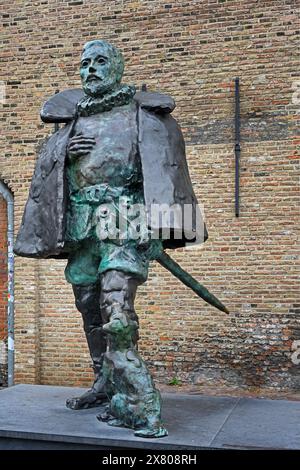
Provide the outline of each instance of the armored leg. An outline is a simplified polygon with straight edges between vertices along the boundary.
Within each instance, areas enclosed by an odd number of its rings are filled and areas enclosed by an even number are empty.
[[[85,286],[81,285],[73,285],[73,290],[75,297],[75,303],[78,310],[82,314],[84,329],[93,365],[95,376],[95,380],[91,388],[85,393],[79,397],[68,399],[66,403],[67,407],[73,409],[80,409],[98,406],[106,400],[106,396],[104,392],[104,386],[102,372],[103,354],[105,353],[107,341],[102,329],[102,320],[100,312],[100,283]]]
[[[122,271],[111,270],[104,273],[100,278],[101,284],[100,304],[104,330],[108,336],[108,350],[105,354],[103,367],[106,378],[106,389],[110,402],[110,406],[106,412],[99,415],[98,419],[105,421],[112,426],[130,427],[134,429],[137,436],[144,437],[162,437],[167,435],[167,431],[164,427],[161,420],[161,399],[159,391],[155,388],[152,378],[145,363],[136,349],[138,334],[137,316],[134,309],[134,303],[137,287],[141,282],[136,276]]]

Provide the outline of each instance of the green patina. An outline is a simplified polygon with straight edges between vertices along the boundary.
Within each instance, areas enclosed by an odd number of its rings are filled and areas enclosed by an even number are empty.
[[[99,416],[100,420],[107,421],[110,426],[122,426],[135,429],[135,435],[142,437],[163,437],[168,434],[161,421],[161,398],[160,393],[156,388],[152,378],[143,360],[134,346],[132,339],[138,327],[137,323],[128,319],[124,313],[115,309],[110,318],[110,322],[103,326],[104,331],[108,334],[109,340],[109,350],[105,355],[103,366],[103,374],[106,384],[106,388],[110,403],[105,413]]]
[[[156,258],[162,251],[162,240],[151,240],[144,205],[143,180],[138,148],[137,109],[133,100],[134,88],[120,83],[124,66],[122,57],[116,49],[103,41],[94,41],[85,46],[81,62],[81,79],[86,96],[77,104],[77,118],[73,126],[71,142],[69,146],[66,173],[69,190],[66,237],[70,253],[65,273],[67,281],[76,286],[89,286],[99,284],[100,277],[109,271],[115,273],[119,271],[131,275],[141,283],[147,279],[150,259]],[[106,414],[99,417],[113,425],[134,428],[136,435],[146,437],[162,437],[168,434],[160,419],[161,401],[159,391],[155,388],[151,375],[136,348],[138,323],[130,319],[131,314],[129,304],[121,300],[122,296],[114,294],[116,300],[110,308],[103,331],[108,336],[108,350],[104,353],[101,374],[101,391],[105,391],[110,401]]]

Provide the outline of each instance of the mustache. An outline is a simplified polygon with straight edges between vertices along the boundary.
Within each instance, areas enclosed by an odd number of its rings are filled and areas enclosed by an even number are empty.
[[[97,80],[102,80],[102,78],[95,74],[91,74],[87,76],[86,81],[87,82]]]

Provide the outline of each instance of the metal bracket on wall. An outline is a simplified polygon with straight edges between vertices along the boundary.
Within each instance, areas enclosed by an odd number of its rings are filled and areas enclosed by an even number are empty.
[[[235,80],[235,217],[239,217],[240,213],[239,200],[239,185],[240,163],[240,154],[241,150],[240,143],[240,96],[239,81],[239,77],[236,77]]]
[[[54,123],[54,133],[58,131],[59,129],[59,123],[55,122],[57,123]],[[55,92],[55,94],[58,94],[59,92],[58,88]]]

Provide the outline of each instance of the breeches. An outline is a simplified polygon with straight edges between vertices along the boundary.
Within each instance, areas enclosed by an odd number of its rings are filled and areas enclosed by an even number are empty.
[[[125,243],[120,245],[108,240],[101,241],[90,238],[76,244],[76,248],[70,253],[65,273],[66,280],[73,285],[89,285],[99,282],[100,276],[106,272],[111,270],[115,270],[130,274],[140,280],[140,282],[145,282],[148,276],[149,260],[149,256],[147,251],[138,246],[136,242],[130,240]]]

